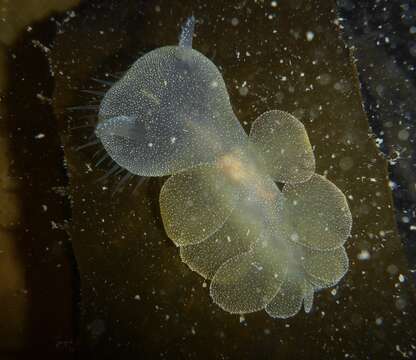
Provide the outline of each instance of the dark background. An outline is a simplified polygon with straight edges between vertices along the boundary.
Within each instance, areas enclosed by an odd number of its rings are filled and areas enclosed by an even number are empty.
[[[67,231],[72,217],[71,208],[65,188],[68,184],[67,170],[63,164],[64,155],[59,134],[60,128],[50,102],[38,102],[36,94],[41,93],[48,99],[52,99],[56,85],[47,57],[32,44],[34,39],[53,50],[57,36],[64,27],[67,14],[58,14],[32,25],[33,31],[22,33],[13,46],[8,49],[10,90],[5,97],[9,113],[7,124],[10,137],[13,141],[14,162],[13,173],[20,181],[20,191],[25,195],[22,202],[23,221],[19,231],[19,251],[25,265],[25,276],[30,297],[27,323],[21,328],[25,338],[23,348],[8,348],[2,351],[0,345],[0,358],[20,358],[41,354],[45,358],[84,358],[85,340],[80,340],[85,331],[99,338],[105,325],[100,318],[86,324],[80,320],[85,314],[80,301],[83,295],[80,289],[79,269]],[[380,144],[379,149],[389,162],[389,171],[398,227],[408,260],[411,275],[416,264],[415,217],[416,202],[414,160],[414,147],[415,129],[414,124],[416,91],[414,71],[416,55],[416,17],[415,3],[410,1],[360,1],[338,0],[338,9],[344,37],[356,59],[364,105],[372,131],[368,133]],[[366,316],[358,311],[350,314],[351,321],[339,326],[344,331],[350,326],[352,333],[359,330],[356,342],[362,344],[360,349],[348,354],[353,358],[371,358],[372,350],[391,358],[408,349],[398,351],[394,342],[389,343],[390,334],[371,327]],[[256,349],[256,340],[263,341],[263,333],[252,336],[246,330],[239,346],[217,337],[218,342],[206,345],[210,349],[220,346],[253,359],[256,353],[267,359],[267,348]],[[85,18],[81,21],[88,29],[87,22],[94,20],[94,14],[130,18],[128,5],[123,12],[101,11],[117,2],[96,0],[83,2],[75,11]],[[308,347],[302,351],[304,330],[301,318],[294,326],[293,331],[281,329],[281,337],[277,331],[273,333],[275,341],[284,342],[285,338],[298,345],[297,353],[306,358],[320,358],[319,352],[308,354]],[[93,345],[101,356],[111,347],[116,355],[119,347],[126,348],[130,344],[118,344],[117,332],[114,339],[102,338]],[[190,358],[199,358],[196,349],[186,350],[186,340],[177,336],[169,346],[178,348],[175,355]],[[394,322],[407,342],[413,335],[411,328],[401,328],[408,314]],[[327,343],[333,354],[342,337],[335,332]],[[121,48],[117,54],[128,63],[134,61],[134,56]],[[117,58],[111,58],[101,64],[103,70],[118,62]],[[39,204],[47,204],[50,211],[45,214],[39,212]],[[132,39],[124,41],[131,45],[141,37],[138,25],[138,32]],[[152,45],[146,44],[139,50],[144,51],[160,45],[156,40]],[[223,61],[223,72],[230,72],[231,62]],[[34,137],[40,133],[46,134],[46,141],[40,142]],[[158,206],[155,202],[152,215],[157,220]],[[151,183],[149,190],[156,193],[159,185]],[[98,54],[106,55],[104,47],[93,50]],[[256,320],[248,321],[248,328],[255,326]],[[321,296],[321,302],[332,296],[327,294]],[[102,212],[113,213],[111,208],[103,208]],[[251,352],[245,352],[250,342],[253,348]],[[145,324],[142,332],[146,333],[150,324]],[[121,32],[123,39],[129,38],[129,34]],[[363,334],[369,334],[368,343],[363,338]],[[283,344],[282,352],[291,353]],[[85,358],[94,358],[94,353],[89,353]],[[160,353],[161,357],[176,358]],[[202,306],[210,302],[204,298]],[[354,281],[350,282],[349,287],[354,288]],[[173,39],[177,34],[166,35]],[[229,353],[223,358],[233,358]],[[145,2],[137,2],[145,8]],[[322,354],[327,351],[323,345]],[[351,336],[348,341],[355,343]],[[102,311],[97,304],[97,312]],[[208,317],[213,307],[209,307]],[[233,322],[230,328],[237,327]],[[124,24],[119,20],[121,29]],[[52,221],[58,228],[51,226]]]
[[[339,14],[343,19],[341,23],[344,27],[344,38],[351,48],[356,59],[362,90],[363,101],[374,136],[383,140],[380,144],[380,149],[389,161],[389,172],[392,183],[397,223],[406,251],[411,269],[416,269],[416,156],[415,152],[416,120],[416,78],[415,74],[416,64],[416,2],[408,0],[384,0],[376,1],[338,0]],[[405,139],[399,137],[400,130],[406,130],[409,138]]]

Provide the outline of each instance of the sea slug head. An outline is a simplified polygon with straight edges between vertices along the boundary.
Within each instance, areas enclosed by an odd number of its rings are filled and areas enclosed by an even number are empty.
[[[119,81],[114,84],[104,96],[99,109],[99,122],[96,128],[96,134],[112,158],[121,166],[135,174],[147,176],[161,176],[171,174],[202,163],[213,163],[219,153],[224,153],[230,148],[244,141],[246,136],[233,112],[224,81],[217,67],[204,55],[188,46],[192,42],[188,34],[183,40],[184,45],[162,47],[149,52],[137,60]]]

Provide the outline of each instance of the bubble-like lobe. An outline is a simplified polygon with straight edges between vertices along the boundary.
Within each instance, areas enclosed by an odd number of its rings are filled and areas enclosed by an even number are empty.
[[[286,183],[297,183],[306,181],[312,176],[315,170],[315,160],[312,148],[304,126],[299,120],[287,112],[276,110],[272,110],[264,113],[257,118],[253,124],[250,133],[250,140],[255,144],[266,163],[269,175],[273,177],[275,181]]]
[[[167,46],[151,51],[137,60],[120,80],[113,85],[104,96],[99,108],[99,122],[96,133],[109,154],[118,164],[132,173],[144,176],[162,176],[172,174],[200,164],[214,163],[219,154],[223,154],[246,141],[246,135],[233,113],[224,81],[216,66],[205,56],[189,47]]]
[[[252,212],[250,207],[246,208],[253,214],[265,214],[266,219],[260,239],[254,242],[252,250],[227,260],[218,268],[219,258],[209,275],[216,270],[212,278],[210,294],[215,302],[226,311],[233,313],[245,313],[265,309],[270,316],[278,318],[287,318],[296,315],[304,305],[305,312],[310,312],[313,302],[314,291],[337,284],[347,271],[349,266],[347,254],[343,245],[349,235],[351,228],[351,216],[344,195],[334,184],[320,175],[314,174],[306,183],[286,185],[283,190],[284,202],[280,210],[274,213],[269,206],[265,206],[266,212]],[[270,200],[275,202],[274,208],[278,208],[279,197],[275,197]],[[186,262],[191,264],[194,253],[190,253]],[[276,220],[267,218],[272,213]],[[234,216],[242,216],[240,211]],[[216,249],[216,255],[221,250]],[[207,248],[203,249],[208,253]]]
[[[210,294],[214,302],[227,311],[231,313],[248,313],[264,309],[278,291],[284,280],[287,269],[287,259],[284,252],[268,247],[264,249],[260,245],[255,247],[250,251],[234,257],[224,263],[215,274],[212,280],[210,288]]]
[[[301,309],[303,304],[306,313],[310,312],[313,302],[314,292],[337,284],[346,273],[349,266],[347,254],[343,246],[333,250],[313,250],[304,246],[295,243],[289,240],[288,245],[292,252],[292,257],[289,255],[288,265],[288,269],[286,277],[280,288],[265,308],[266,312],[271,316],[277,318],[288,318],[297,314]]]
[[[188,265],[193,270],[197,272],[206,279],[211,279],[222,264],[233,257],[245,252],[249,251],[250,247],[257,241],[260,234],[256,227],[245,221],[242,221],[243,217],[238,206],[233,211],[233,212],[220,229],[205,240],[199,243],[180,247],[180,254],[182,261]]]
[[[290,235],[292,240],[312,249],[319,250],[328,250],[337,248],[343,245],[350,234],[352,225],[352,217],[345,196],[332,182],[315,173],[308,181],[296,184],[286,184],[283,189],[283,193],[286,199],[284,207],[284,215],[286,223],[294,222],[296,226],[294,230],[287,231],[293,231]]]
[[[286,278],[274,298],[269,302],[265,308],[266,312],[272,317],[285,319],[294,316],[299,312],[306,297],[311,296],[312,299],[306,299],[305,311],[309,312],[312,305],[313,293],[313,289],[310,283],[308,283],[302,273],[297,271],[292,271],[289,268]],[[310,304],[307,302],[310,301]]]
[[[196,244],[206,239],[219,229],[231,214],[237,203],[239,196],[239,188],[235,186],[231,179],[223,175],[221,168],[209,165],[200,165],[172,176],[165,182],[161,190],[159,199],[162,218],[167,235],[177,246]]]
[[[349,261],[344,247],[342,246],[336,249],[324,251],[320,251],[309,249],[305,251],[305,254],[301,260],[302,265],[307,274],[310,276],[310,281],[321,288],[330,287],[338,283],[341,278],[345,275],[349,267]]]
[[[331,182],[320,175],[315,174],[307,181],[300,184],[286,184],[283,189],[285,199],[277,229],[276,231],[284,238],[288,249],[288,269],[286,278],[274,297],[267,305],[265,309],[270,316],[277,318],[286,318],[296,315],[303,305],[306,313],[310,311],[313,303],[313,295],[315,291],[332,286],[338,283],[348,270],[349,266],[348,256],[343,245],[350,233],[352,221],[345,197],[339,189]]]

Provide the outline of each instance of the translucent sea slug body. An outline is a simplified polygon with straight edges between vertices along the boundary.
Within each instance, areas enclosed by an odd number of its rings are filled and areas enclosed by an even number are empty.
[[[314,156],[304,125],[288,113],[274,110],[264,113],[254,122],[248,137],[232,110],[224,81],[216,66],[202,54],[191,48],[193,23],[192,17],[184,27],[180,45],[163,47],[152,51],[137,60],[121,79],[110,88],[101,103],[96,134],[113,160],[132,173],[143,176],[159,176],[172,175],[164,184],[160,194],[160,209],[166,233],[180,249],[180,257],[190,268],[211,281],[210,294],[215,303],[230,313],[247,313],[264,309],[272,317],[286,318],[295,315],[303,305],[306,312],[310,311],[315,291],[337,284],[348,270],[348,259],[343,245],[350,234],[352,222],[350,212],[344,195],[332,182],[315,173]],[[280,190],[276,183],[283,184]]]

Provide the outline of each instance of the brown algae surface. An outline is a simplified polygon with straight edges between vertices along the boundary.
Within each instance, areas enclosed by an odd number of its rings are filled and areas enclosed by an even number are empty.
[[[268,3],[228,2],[183,2],[180,8],[168,2],[126,2],[83,5],[57,38],[51,57],[56,76],[54,103],[59,118],[70,180],[73,214],[70,233],[81,277],[82,307],[82,348],[104,356],[121,352],[139,354],[143,357],[222,358],[298,358],[305,355],[311,358],[364,357],[368,354],[397,354],[397,348],[409,351],[414,329],[413,289],[397,280],[398,274],[407,274],[407,264],[396,229],[385,161],[379,155],[369,133],[368,124],[362,105],[357,76],[348,50],[340,37],[333,5],[328,1],[284,1]],[[295,115],[304,125],[314,150],[317,174],[323,174],[347,196],[353,219],[352,236],[346,244],[346,251],[350,260],[350,270],[335,290],[318,292],[311,311],[286,320],[273,319],[262,311],[240,317],[223,311],[210,300],[207,284],[197,273],[190,270],[178,255],[178,250],[165,234],[159,211],[158,195],[164,180],[150,180],[133,192],[134,183],[111,197],[117,179],[109,177],[105,183],[95,182],[105,171],[94,168],[93,149],[77,151],[76,147],[85,143],[92,130],[66,131],[82,120],[79,115],[68,116],[64,109],[69,106],[87,104],[79,89],[104,90],[92,81],[92,77],[111,80],[109,75],[124,71],[142,54],[167,44],[176,45],[179,26],[192,12],[198,20],[198,29],[192,45],[220,68],[229,93],[233,110],[248,134],[254,120],[269,109],[279,109]],[[362,252],[371,254],[370,261],[360,260]]]

